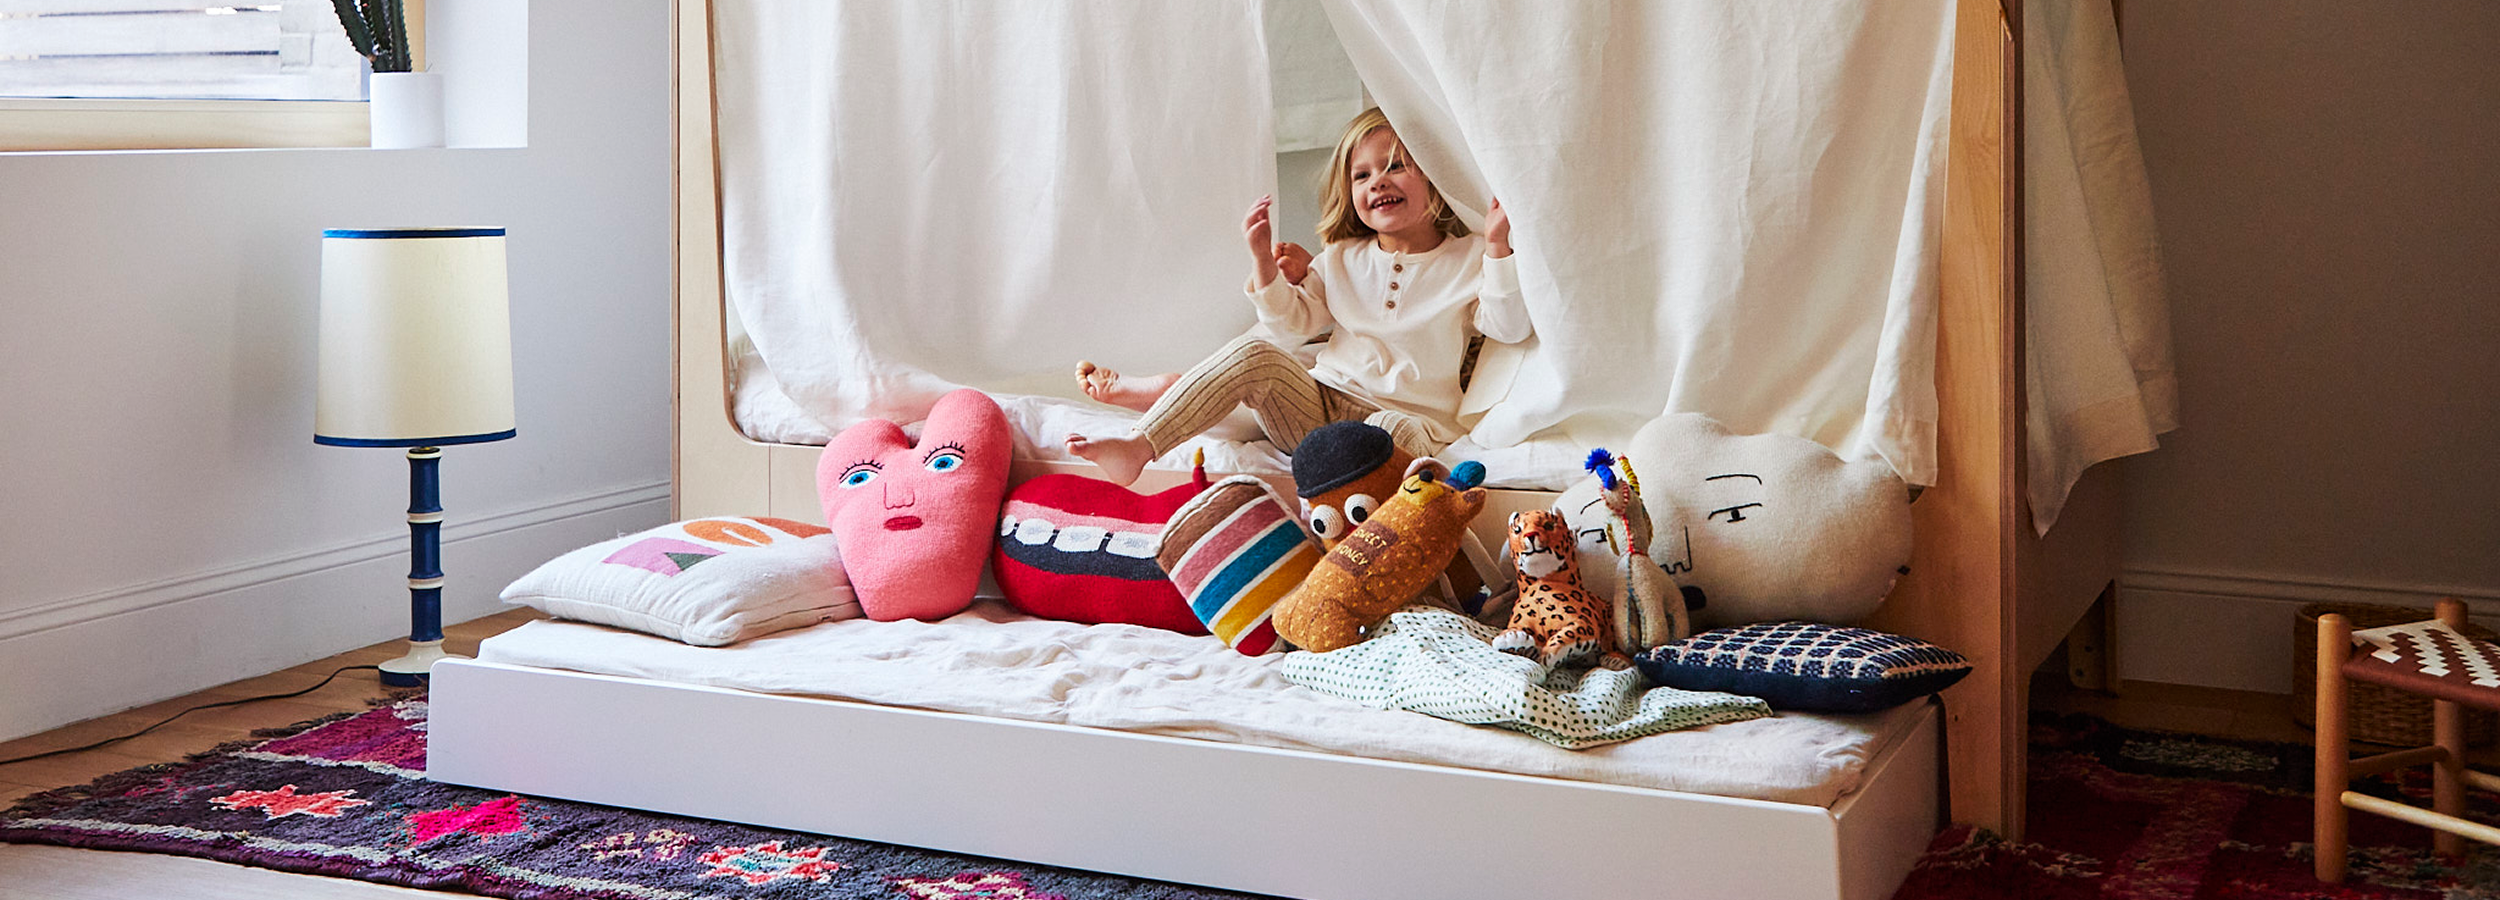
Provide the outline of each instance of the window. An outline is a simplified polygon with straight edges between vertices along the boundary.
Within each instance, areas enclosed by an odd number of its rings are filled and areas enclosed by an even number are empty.
[[[0,0],[0,150],[57,150],[297,146],[362,146],[366,141],[363,59],[352,49],[327,0]],[[422,35],[422,3],[410,0],[411,30]]]
[[[13,97],[302,100],[363,100],[362,61],[348,42],[327,0],[290,0],[231,6],[209,0],[0,0],[0,94]]]

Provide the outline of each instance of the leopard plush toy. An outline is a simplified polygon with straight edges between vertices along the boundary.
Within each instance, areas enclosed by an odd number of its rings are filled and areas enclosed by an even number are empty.
[[[1577,542],[1561,515],[1550,510],[1526,510],[1510,515],[1508,547],[1519,572],[1519,590],[1506,631],[1496,637],[1492,646],[1501,651],[1533,658],[1550,667],[1585,662],[1614,648],[1611,620],[1604,602],[1582,585],[1577,558]]]

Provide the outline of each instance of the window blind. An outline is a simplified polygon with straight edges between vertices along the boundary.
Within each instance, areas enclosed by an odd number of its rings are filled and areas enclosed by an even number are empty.
[[[206,0],[0,0],[0,97],[321,100],[363,100],[365,62],[352,50],[328,0],[278,0],[258,3]]]

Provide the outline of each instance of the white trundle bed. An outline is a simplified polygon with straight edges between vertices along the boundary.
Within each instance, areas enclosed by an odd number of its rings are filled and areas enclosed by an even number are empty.
[[[1411,898],[1640,896],[1879,899],[1889,895],[1938,826],[1939,728],[1932,700],[1864,716],[1778,716],[1661,734],[1583,751],[1560,750],[1523,734],[1362,707],[1288,684],[1275,672],[1277,657],[1245,658],[1208,639],[1122,626],[1100,641],[1070,623],[1032,621],[1003,628],[968,614],[942,624],[835,622],[726,649],[696,648],[590,624],[542,621],[488,641],[479,660],[448,660],[433,671],[429,777],[442,781],[1313,900]],[[903,630],[923,647],[982,642],[984,655],[1049,655],[1045,667],[966,666],[960,651],[913,659],[910,645],[877,640]],[[825,686],[819,694],[767,693],[705,683]],[[1488,771],[1487,764],[1572,776]]]
[[[447,660],[433,669],[430,776],[447,782],[1313,900],[1496,897],[1887,898],[1945,819],[2019,836],[2023,816],[2024,694],[2029,675],[2114,581],[2117,486],[2101,473],[2077,485],[2053,534],[2033,531],[2026,497],[2021,4],[1996,0],[1954,0],[1957,24],[1936,337],[1936,479],[1913,507],[1918,539],[1909,570],[1869,626],[1934,641],[1972,659],[1972,675],[1942,695],[1883,717],[1848,790],[1813,803],[1637,786],[877,703],[487,660]],[[719,174],[708,3],[676,0],[678,265],[675,487],[678,516],[767,515],[821,522],[813,478],[819,448],[752,441],[733,419],[732,335],[724,320]],[[1492,512],[1543,504],[1537,493],[1500,492]],[[1049,468],[1019,463],[1020,478]]]

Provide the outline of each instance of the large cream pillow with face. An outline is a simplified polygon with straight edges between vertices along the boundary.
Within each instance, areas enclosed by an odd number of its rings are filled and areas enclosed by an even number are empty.
[[[1907,568],[1913,535],[1907,485],[1882,461],[1846,461],[1813,440],[1778,434],[1737,435],[1707,416],[1687,413],[1662,416],[1641,428],[1626,447],[1607,448],[1630,462],[1654,528],[1648,553],[1680,586],[1697,629],[1758,622],[1797,620],[1847,625],[1873,613]],[[1610,597],[1619,549],[1607,535],[1597,480],[1591,477],[1567,489],[1555,503],[1581,539],[1583,571],[1591,590]]]

